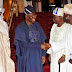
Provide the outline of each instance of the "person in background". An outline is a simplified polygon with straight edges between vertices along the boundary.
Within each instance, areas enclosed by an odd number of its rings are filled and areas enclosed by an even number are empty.
[[[66,56],[64,55],[66,51],[64,44],[65,46],[65,40],[66,36],[67,28],[69,24],[65,23],[63,19],[63,13],[64,15],[63,10],[63,8],[55,8],[55,10],[53,12],[53,19],[54,23],[51,30],[50,35],[50,39],[49,43],[51,44],[51,49],[50,47],[47,51],[47,53],[51,55],[51,63],[50,68],[51,66],[50,71],[51,72],[59,72],[59,62],[58,62],[60,58]],[[60,64],[60,72],[66,72],[66,69],[65,62],[64,62]]]
[[[0,72],[15,72],[15,67],[14,63],[10,57],[11,55],[10,45],[9,32],[7,23],[4,21],[3,20],[3,15],[2,15],[4,11],[4,9],[2,8],[0,8]]]
[[[66,21],[69,25],[67,28],[66,38],[65,45],[66,50],[65,57],[61,57],[59,60],[59,63],[63,63],[65,60],[66,64],[66,72],[72,72],[72,4],[68,4],[64,5],[64,17],[65,23]]]
[[[24,13],[25,17],[25,21],[21,23],[20,24],[15,30],[15,34],[14,43],[16,47],[17,61],[17,72],[43,72],[43,65],[45,62],[46,50],[51,47],[51,45],[47,43],[45,43],[46,37],[46,36],[43,30],[39,24],[35,21],[37,16],[33,7],[34,6],[28,5],[29,6],[25,7]]]

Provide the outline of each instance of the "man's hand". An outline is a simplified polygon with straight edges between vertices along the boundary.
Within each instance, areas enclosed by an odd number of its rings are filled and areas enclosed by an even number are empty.
[[[45,43],[41,44],[41,49],[42,49],[46,50],[50,48],[52,46],[48,43]]]
[[[64,62],[65,60],[65,55],[63,54],[61,58],[58,60],[58,64]]]
[[[46,60],[46,57],[44,56],[42,56],[42,64],[44,64]]]
[[[72,65],[72,59],[71,59],[69,61]]]

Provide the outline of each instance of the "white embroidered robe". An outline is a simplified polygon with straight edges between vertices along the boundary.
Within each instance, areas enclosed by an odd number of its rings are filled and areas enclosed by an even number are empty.
[[[70,23],[68,27],[67,26],[68,29],[66,37],[66,42],[65,46],[66,50],[66,60],[65,58],[66,64],[66,72],[72,72],[72,64],[70,62],[69,64],[70,57],[72,60],[72,25]]]
[[[15,67],[14,62],[11,60],[10,55],[11,57],[10,45],[9,40],[8,27],[6,23],[7,22],[5,22],[1,20],[0,21],[0,72],[15,72]]]
[[[57,24],[53,24],[50,35],[50,43],[52,47],[48,50],[47,49],[47,53],[51,54],[51,67],[50,65],[51,69],[50,67],[50,72],[59,72],[59,66],[58,61],[61,56],[66,53],[65,44],[66,38],[66,34],[68,25],[69,24],[65,23],[60,27],[57,27]],[[60,64],[60,72],[66,72],[66,65],[65,64],[67,63],[64,62]]]

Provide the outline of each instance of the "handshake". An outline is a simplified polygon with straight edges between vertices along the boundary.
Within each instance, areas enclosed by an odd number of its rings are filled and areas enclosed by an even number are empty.
[[[41,49],[46,50],[50,48],[51,46],[52,45],[48,43],[45,43],[41,44]]]

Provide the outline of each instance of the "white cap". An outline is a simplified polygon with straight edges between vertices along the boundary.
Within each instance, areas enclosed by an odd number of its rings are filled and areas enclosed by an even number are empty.
[[[64,13],[72,15],[72,4],[67,4],[65,5],[64,6]]]
[[[63,16],[64,13],[63,8],[56,8],[53,10],[53,14],[59,16]]]

